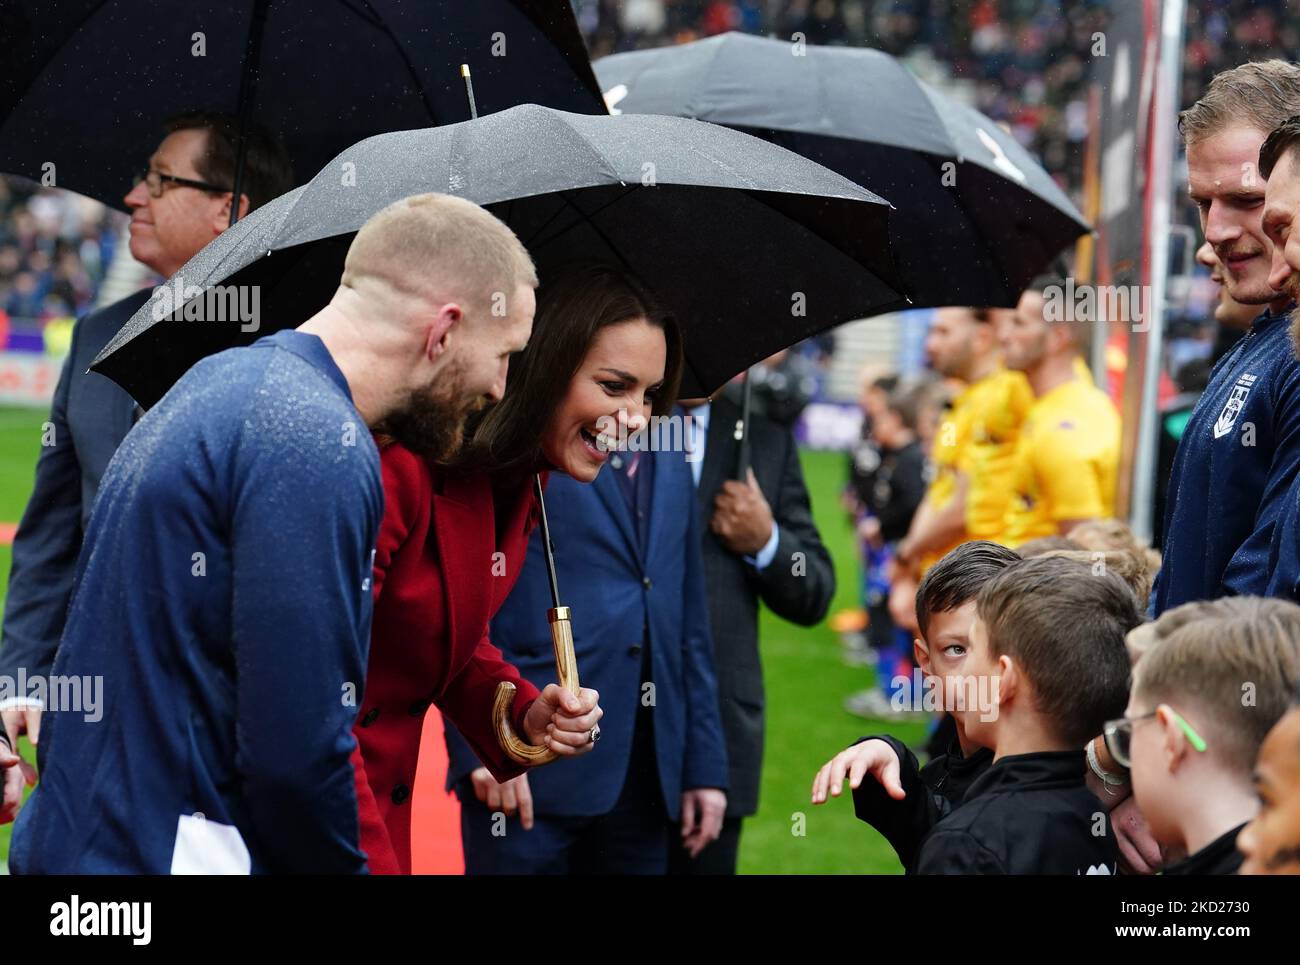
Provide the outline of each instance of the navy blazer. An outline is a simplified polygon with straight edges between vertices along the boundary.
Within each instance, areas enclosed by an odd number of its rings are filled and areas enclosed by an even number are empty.
[[[649,640],[652,665],[654,742],[665,807],[672,821],[679,820],[681,792],[687,788],[727,788],[728,771],[701,558],[701,530],[690,467],[681,452],[646,453],[655,459],[647,547],[640,546],[631,512],[612,469],[605,467],[592,484],[581,484],[562,474],[552,474],[545,495],[562,605],[570,606],[578,671],[582,686],[597,689],[604,712],[599,746],[577,759],[563,759],[528,772],[535,810],[539,816],[595,816],[611,811],[621,793],[628,767],[637,708],[642,697],[641,678],[643,629]],[[522,574],[491,626],[491,639],[524,676],[540,688],[557,681],[547,611],[552,605],[539,528],[532,533]],[[449,789],[480,765],[464,740],[448,723]]]
[[[43,445],[38,459],[33,490],[15,536],[0,646],[0,674],[15,676],[21,666],[28,675],[49,675],[61,637],[83,535],[104,470],[133,425],[136,402],[117,384],[101,374],[87,371],[91,362],[149,297],[152,291],[147,288],[84,316],[74,326],[70,349],[55,391],[47,429],[53,429],[51,444]]]

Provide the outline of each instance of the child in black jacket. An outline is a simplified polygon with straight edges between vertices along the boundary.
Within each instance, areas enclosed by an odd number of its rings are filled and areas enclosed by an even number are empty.
[[[988,541],[970,541],[949,552],[930,569],[916,592],[916,610],[920,637],[913,642],[915,659],[926,679],[925,693],[938,695],[935,709],[950,713],[955,733],[945,752],[932,758],[924,767],[902,742],[891,736],[865,737],[826,764],[814,780],[812,798],[814,805],[840,795],[845,778],[850,780],[856,816],[879,831],[892,845],[905,869],[912,870],[923,838],[962,800],[968,787],[993,763],[993,752],[967,740],[961,720],[966,713],[979,713],[977,690],[970,701],[962,669],[970,649],[969,630],[975,616],[976,597],[983,586],[1020,556],[1014,551]]]
[[[1013,563],[980,590],[966,670],[974,677],[997,680],[995,714],[965,714],[965,737],[994,751],[994,764],[968,788],[962,804],[936,825],[921,845],[915,871],[924,874],[1114,874],[1118,852],[1106,811],[1085,784],[1084,746],[1126,705],[1130,671],[1124,635],[1141,621],[1136,596],[1120,577],[1071,559],[1044,557]]]

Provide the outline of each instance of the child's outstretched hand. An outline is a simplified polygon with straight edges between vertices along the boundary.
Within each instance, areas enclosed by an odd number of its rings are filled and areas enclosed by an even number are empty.
[[[838,754],[820,769],[813,781],[811,799],[813,804],[825,803],[829,796],[840,796],[845,778],[849,779],[851,789],[857,790],[866,774],[870,773],[893,799],[902,800],[906,797],[900,781],[900,764],[896,753],[886,741],[871,739],[856,744]]]

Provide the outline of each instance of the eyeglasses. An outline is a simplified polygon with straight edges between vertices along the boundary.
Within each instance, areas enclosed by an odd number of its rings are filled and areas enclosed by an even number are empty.
[[[1117,719],[1105,723],[1103,729],[1103,737],[1107,750],[1117,763],[1126,768],[1131,768],[1131,749],[1133,729],[1136,723],[1156,716],[1158,709],[1138,717]],[[1166,708],[1183,731],[1192,747],[1198,752],[1204,752],[1207,748],[1206,743],[1184,718],[1171,708]]]
[[[224,193],[232,189],[202,181],[179,177],[163,173],[153,169],[148,169],[136,175],[134,183],[145,182],[152,198],[158,198],[162,196],[165,183],[194,188],[211,192]]]

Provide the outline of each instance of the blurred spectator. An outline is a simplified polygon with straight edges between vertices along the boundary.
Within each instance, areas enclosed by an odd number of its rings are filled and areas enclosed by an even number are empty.
[[[820,372],[817,364],[808,354],[794,350],[781,350],[749,369],[749,376],[754,379],[751,391],[751,410],[787,428],[792,428],[804,409],[817,393]],[[744,379],[731,381],[724,389],[726,396],[738,406],[743,406]]]
[[[51,322],[82,314],[91,307],[125,216],[87,198],[61,191],[42,188],[30,182],[14,178],[0,177],[0,309],[8,315],[14,330],[39,331]]]
[[[911,632],[895,625],[888,603],[890,590],[888,575],[897,541],[905,536],[925,490],[925,452],[917,428],[927,416],[926,410],[937,408],[935,393],[930,383],[893,383],[893,389],[886,389],[887,379],[878,379],[868,393],[885,392],[884,399],[871,398],[870,435],[880,459],[873,469],[863,473],[861,464],[854,464],[853,484],[861,503],[856,530],[863,550],[864,582],[864,604],[868,614],[867,636],[876,658],[877,687],[850,695],[845,702],[846,710],[863,717],[887,719],[899,716],[901,708],[893,706],[899,678],[911,679]]]

